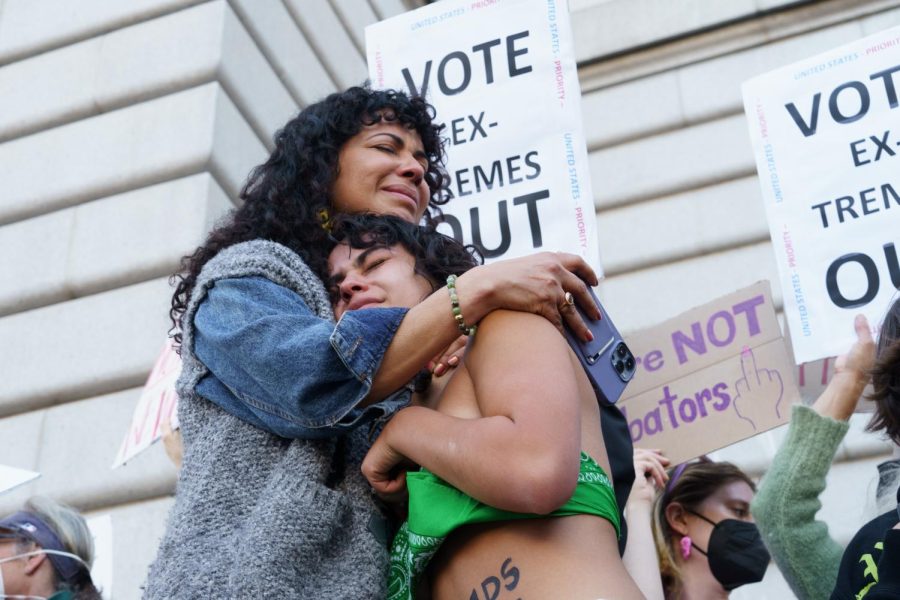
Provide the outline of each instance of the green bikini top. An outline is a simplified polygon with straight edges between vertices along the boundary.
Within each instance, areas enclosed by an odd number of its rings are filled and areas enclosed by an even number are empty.
[[[424,469],[407,473],[407,485],[409,496],[409,515],[393,540],[388,586],[388,600],[412,600],[414,591],[422,573],[445,539],[452,531],[464,525],[514,520],[570,516],[580,514],[590,514],[607,519],[615,528],[618,536],[620,532],[619,512],[611,482],[602,468],[586,453],[582,452],[577,486],[571,498],[561,507],[549,515],[518,513],[498,509],[477,501]]]

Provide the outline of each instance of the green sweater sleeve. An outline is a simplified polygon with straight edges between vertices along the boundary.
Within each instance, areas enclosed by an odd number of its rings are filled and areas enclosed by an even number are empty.
[[[822,505],[818,498],[825,487],[825,478],[838,447],[849,427],[848,423],[821,416],[812,409],[802,405],[794,405],[787,436],[760,485],[752,505],[752,513],[775,562],[799,600],[816,600],[829,597],[834,586],[843,551],[842,547],[829,536],[827,525],[814,519]]]

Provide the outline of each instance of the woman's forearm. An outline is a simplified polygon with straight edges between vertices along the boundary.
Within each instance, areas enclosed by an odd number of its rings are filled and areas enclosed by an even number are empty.
[[[463,317],[467,325],[479,323],[486,315],[499,308],[536,314],[544,318],[561,330],[564,322],[580,339],[589,340],[591,334],[581,317],[565,302],[565,292],[572,293],[576,302],[592,318],[600,318],[599,310],[594,304],[587,287],[597,283],[595,274],[580,257],[563,253],[543,253],[501,261],[469,270],[457,279],[456,286]],[[440,287],[420,304],[412,308],[401,323],[386,350],[376,371],[366,403],[380,400],[406,383],[433,358],[439,355],[460,333],[451,311],[451,305],[447,289]]]
[[[440,287],[422,302],[410,309],[402,321],[385,352],[364,405],[379,401],[407,383],[430,361],[450,345],[461,333],[451,311],[451,304],[447,288]],[[488,294],[482,291],[478,284],[478,276],[467,279],[468,273],[460,278],[457,286],[464,317],[469,323],[476,323],[492,309],[488,300]]]
[[[628,520],[628,536],[623,561],[628,572],[634,580],[640,590],[648,600],[664,600],[664,595],[658,562],[656,558],[656,548],[652,530],[652,503],[635,503],[629,502],[626,506],[626,516]]]
[[[775,561],[798,598],[807,599],[827,597],[834,584],[843,551],[842,547],[829,536],[827,526],[814,518],[822,504],[818,498],[825,487],[825,477],[838,446],[847,431],[847,424],[824,418],[808,407],[794,405],[787,437],[776,455],[753,500],[751,510]]]
[[[427,469],[475,499],[500,509],[521,512],[544,514],[556,509],[570,497],[577,481],[579,462],[576,448],[569,465],[561,464],[558,453],[547,450],[541,443],[533,443],[536,437],[524,432],[509,417],[497,416],[468,419],[455,418],[427,408],[414,406],[401,410],[385,429],[379,442],[387,443],[392,449]]]

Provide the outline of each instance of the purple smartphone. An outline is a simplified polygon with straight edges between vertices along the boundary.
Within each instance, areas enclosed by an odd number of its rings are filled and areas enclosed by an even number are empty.
[[[611,405],[620,398],[628,383],[635,375],[636,363],[633,355],[594,293],[589,289],[590,294],[600,311],[602,317],[595,322],[576,305],[576,309],[595,337],[591,342],[583,342],[576,338],[567,327],[566,336],[571,347],[580,360],[594,387],[602,398]]]

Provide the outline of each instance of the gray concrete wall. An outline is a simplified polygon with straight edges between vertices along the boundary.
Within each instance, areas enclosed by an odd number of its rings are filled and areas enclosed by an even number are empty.
[[[272,133],[301,106],[365,78],[363,27],[409,8],[406,0],[78,0],[0,0],[0,281],[0,463],[43,472],[42,479],[0,498],[0,514],[34,493],[48,494],[114,520],[114,598],[135,598],[162,531],[176,473],[157,446],[116,472],[109,470],[140,391],[167,332],[168,274],[233,202],[248,171],[265,157]],[[638,329],[758,279],[771,279],[777,303],[781,298],[740,97],[740,83],[751,76],[885,28],[900,21],[900,0],[823,0],[815,3],[777,0],[571,0],[601,252],[608,277],[599,290],[624,330]],[[832,475],[843,484],[826,489],[822,515],[843,542],[866,516],[859,498],[875,475],[873,465],[890,451],[885,443],[861,431],[862,419],[855,419]],[[760,475],[784,433],[778,430],[720,453]],[[785,597],[776,572],[742,597]],[[628,245],[621,243],[620,231],[629,231]]]

